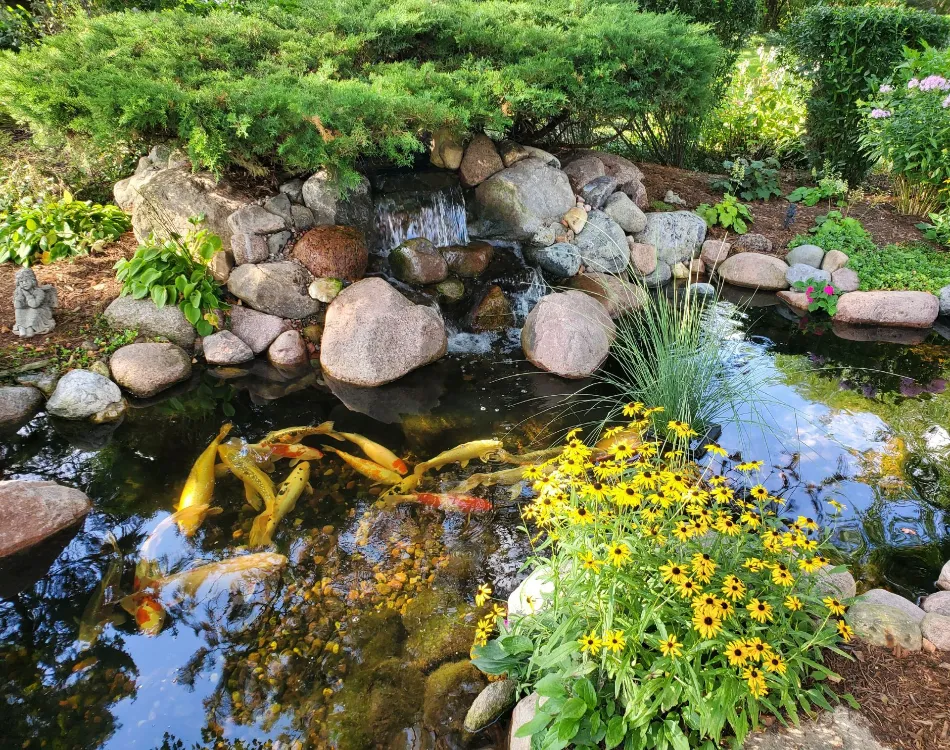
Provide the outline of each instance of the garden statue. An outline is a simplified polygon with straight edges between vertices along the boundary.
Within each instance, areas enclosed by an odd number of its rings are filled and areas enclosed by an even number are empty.
[[[51,332],[55,326],[52,310],[59,305],[56,289],[51,285],[39,285],[32,269],[24,268],[16,273],[14,295],[15,324],[12,331],[20,337],[30,337]]]

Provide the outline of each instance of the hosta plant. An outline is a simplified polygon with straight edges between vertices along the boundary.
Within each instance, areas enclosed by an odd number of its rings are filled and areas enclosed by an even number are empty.
[[[746,201],[757,200],[768,200],[774,196],[780,196],[782,192],[779,183],[779,173],[780,163],[773,156],[762,160],[750,160],[743,158],[723,161],[723,166],[729,173],[728,177],[715,180],[711,184],[712,188],[719,189],[728,194],[737,196]]]
[[[726,194],[721,202],[712,205],[705,203],[699,205],[696,209],[696,213],[703,218],[710,227],[719,225],[726,229],[730,229],[738,234],[744,234],[748,231],[748,227],[754,220],[751,210],[745,205],[739,202],[734,195]]]
[[[487,674],[505,674],[547,699],[517,736],[533,735],[533,747],[544,748],[696,748],[737,747],[766,714],[793,721],[836,698],[824,680],[833,673],[822,664],[823,653],[854,634],[844,618],[847,605],[828,584],[827,531],[822,532],[814,519],[788,512],[780,498],[759,479],[762,461],[734,461],[716,444],[705,445],[702,458],[691,459],[686,447],[695,434],[689,425],[633,402],[624,409],[631,422],[607,429],[592,448],[571,433],[559,456],[524,471],[535,497],[523,512],[535,553],[528,565],[549,581],[523,612],[499,616],[497,604],[479,624],[473,662]],[[490,590],[483,586],[475,602],[487,608]],[[829,516],[833,518],[843,506],[832,500]]]
[[[214,279],[208,267],[211,258],[221,247],[220,238],[204,229],[192,229],[183,237],[174,236],[160,243],[153,237],[138,249],[131,259],[122,259],[115,264],[116,278],[123,283],[122,294],[138,299],[149,297],[159,309],[167,304],[176,304],[201,336],[210,335],[220,322],[217,313],[229,306],[223,300],[221,288]],[[195,219],[193,223],[196,227],[201,219]]]

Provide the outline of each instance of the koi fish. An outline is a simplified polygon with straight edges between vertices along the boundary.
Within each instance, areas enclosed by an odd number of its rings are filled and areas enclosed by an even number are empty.
[[[480,486],[488,487],[498,485],[507,486],[517,484],[523,480],[524,469],[520,466],[517,467],[496,472],[488,473],[477,473],[472,475],[462,482],[452,490],[452,494],[457,493],[464,494]]]
[[[294,469],[280,487],[276,496],[276,503],[273,509],[266,509],[255,518],[249,533],[249,542],[251,546],[257,546],[268,545],[272,543],[272,537],[278,523],[292,511],[301,494],[307,489],[313,490],[309,487],[310,467],[309,462],[302,462]]]
[[[333,433],[334,422],[328,421],[316,426],[307,426],[293,427],[271,432],[256,444],[263,447],[281,444],[292,444],[299,443],[303,438],[314,435],[326,435],[339,440]]]
[[[558,446],[534,451],[518,455],[512,454],[502,448],[491,455],[490,460],[501,463],[514,464],[521,466],[540,463],[556,456],[560,454],[563,449]]]
[[[403,480],[399,474],[372,461],[354,456],[350,454],[328,446],[323,446],[324,450],[332,452],[336,454],[346,463],[359,473],[377,483],[392,485],[398,484]]]
[[[250,486],[253,490],[263,501],[264,507],[273,508],[275,501],[275,492],[273,484],[269,477],[257,466],[255,461],[243,442],[233,439],[218,446],[218,452],[223,462],[233,474],[243,481],[246,487]],[[250,495],[246,492],[246,497]]]
[[[164,518],[152,531],[141,546],[139,554],[140,558],[136,565],[133,590],[139,590],[147,586],[152,581],[161,576],[162,572],[157,561],[157,546],[169,529],[177,525],[183,534],[190,537],[207,517],[217,515],[223,512],[222,508],[205,505],[191,505]]]
[[[408,468],[405,462],[387,448],[359,434],[346,432],[328,433],[338,439],[344,439],[355,444],[374,462],[386,468],[395,470],[402,475],[408,474]]]
[[[258,443],[247,445],[248,451],[260,468],[269,473],[273,471],[275,460],[290,459],[290,465],[294,466],[301,460],[311,461],[322,459],[324,454],[316,448],[299,444],[283,444],[265,445]]]
[[[109,542],[113,548],[114,558],[110,563],[96,587],[80,618],[77,640],[89,646],[93,645],[107,623],[116,621],[116,617],[113,613],[114,605],[119,598],[117,595],[123,570],[123,557],[115,537],[109,534]]]
[[[166,613],[164,608],[156,596],[146,595],[137,600],[133,613],[137,625],[142,633],[149,636],[157,636],[161,631],[164,624]]]
[[[389,496],[382,501],[384,507],[396,505],[402,503],[418,503],[446,511],[464,513],[481,513],[490,511],[493,507],[491,502],[485,499],[468,495],[452,494],[420,493],[396,495]]]
[[[231,430],[232,425],[228,423],[221,427],[218,434],[208,447],[202,452],[191,469],[181,494],[178,505],[176,510],[181,510],[194,505],[210,505],[211,499],[213,493],[215,477],[214,464],[219,445]]]
[[[446,451],[440,453],[427,461],[417,464],[410,476],[403,479],[397,488],[398,492],[405,494],[410,493],[414,490],[425,473],[431,469],[438,469],[448,464],[458,462],[463,468],[472,460],[477,459],[486,462],[490,456],[503,448],[502,441],[495,439],[470,441]]]

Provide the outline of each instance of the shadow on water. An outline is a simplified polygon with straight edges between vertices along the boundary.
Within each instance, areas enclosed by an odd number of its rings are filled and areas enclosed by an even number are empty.
[[[512,453],[544,447],[577,419],[570,396],[580,385],[538,373],[524,362],[510,335],[492,341],[489,354],[455,354],[386,388],[370,391],[329,382],[308,371],[289,379],[261,365],[204,372],[187,390],[131,410],[122,424],[101,429],[57,423],[41,415],[0,446],[2,477],[50,479],[85,489],[95,505],[82,527],[1,565],[0,636],[6,736],[15,747],[77,748],[248,747],[299,741],[301,747],[476,747],[498,741],[500,726],[473,740],[461,732],[461,720],[481,681],[465,662],[480,609],[471,602],[475,586],[488,580],[502,598],[517,585],[528,549],[515,498],[507,486],[483,490],[496,507],[489,514],[466,516],[408,503],[386,511],[374,509],[375,494],[365,479],[331,457],[313,465],[314,496],[303,497],[275,533],[275,548],[289,559],[285,571],[250,588],[216,587],[172,602],[161,634],[149,639],[117,606],[102,621],[82,622],[116,556],[108,537],[114,535],[124,564],[119,587],[128,594],[139,547],[174,507],[190,467],[224,421],[234,423],[233,434],[254,442],[272,429],[333,420],[339,429],[361,433],[414,462],[467,440],[497,436]],[[927,592],[950,549],[943,507],[947,503],[948,345],[932,337],[915,346],[847,341],[805,330],[770,307],[740,310],[723,302],[724,334],[743,342],[744,366],[764,368],[775,377],[768,388],[769,424],[745,430],[723,424],[723,446],[766,461],[765,484],[786,499],[788,512],[828,520],[827,501],[836,498],[848,507],[833,539],[867,586],[883,584],[911,595]],[[243,553],[253,514],[236,479],[225,477],[215,488],[222,514],[208,519],[194,538],[162,537],[159,550],[166,572]],[[432,491],[446,491],[483,465],[476,462],[464,470],[453,464],[437,476]],[[92,627],[98,634],[91,646],[78,639]]]

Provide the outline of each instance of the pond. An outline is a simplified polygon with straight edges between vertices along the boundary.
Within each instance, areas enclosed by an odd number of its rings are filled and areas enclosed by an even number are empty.
[[[464,660],[472,638],[474,589],[487,581],[501,599],[519,582],[530,541],[520,529],[518,489],[501,486],[474,491],[495,503],[492,512],[467,515],[415,503],[377,510],[370,482],[330,455],[312,465],[313,496],[304,495],[275,531],[275,547],[289,559],[283,572],[244,586],[204,586],[168,606],[162,632],[151,638],[103,595],[103,578],[128,595],[142,544],[175,507],[190,467],[226,420],[233,424],[232,434],[254,442],[273,429],[333,421],[337,429],[363,434],[414,463],[467,440],[495,437],[513,454],[547,447],[572,424],[599,419],[584,400],[570,397],[580,385],[540,373],[523,361],[514,337],[453,336],[447,358],[373,394],[328,389],[314,376],[292,384],[274,381],[266,370],[203,372],[189,390],[131,410],[122,425],[99,428],[53,423],[42,414],[0,446],[2,478],[51,479],[86,490],[96,506],[80,529],[4,563],[0,577],[0,654],[7,746],[24,748],[361,747],[505,747],[503,727],[468,741],[457,730],[478,685],[441,665]],[[948,501],[950,345],[934,333],[916,346],[847,341],[791,320],[772,306],[738,308],[724,300],[715,313],[723,336],[740,344],[743,368],[755,368],[770,379],[742,426],[725,424],[719,443],[749,459],[762,458],[765,486],[786,498],[788,512],[830,522],[827,501],[835,498],[847,507],[834,530],[834,542],[864,587],[882,585],[912,597],[930,591],[950,548],[943,507]],[[156,542],[165,572],[244,553],[254,514],[237,479],[223,477],[214,492],[222,513],[208,518],[190,541],[168,530]],[[456,463],[433,475],[432,492],[448,491],[473,472],[496,470],[474,461],[463,469]]]

